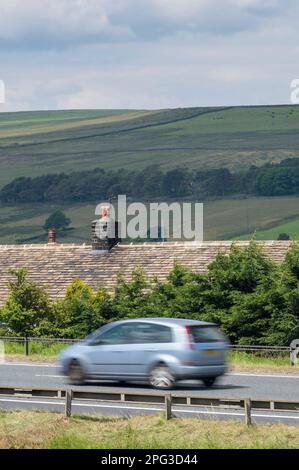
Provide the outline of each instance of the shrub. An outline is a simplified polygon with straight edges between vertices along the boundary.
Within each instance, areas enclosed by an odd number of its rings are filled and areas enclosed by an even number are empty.
[[[15,277],[9,283],[10,294],[1,312],[1,319],[6,325],[8,329],[14,332],[14,334],[22,336],[31,335],[35,335],[38,331],[39,325],[51,316],[51,305],[48,296],[45,291],[34,283],[28,280],[27,271],[26,269],[13,269],[9,272]]]

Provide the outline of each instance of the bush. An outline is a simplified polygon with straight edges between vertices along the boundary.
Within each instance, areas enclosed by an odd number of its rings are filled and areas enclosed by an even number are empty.
[[[55,325],[58,336],[65,338],[82,338],[101,326],[106,323],[105,314],[105,310],[109,309],[110,298],[107,292],[102,289],[96,292],[81,280],[76,280],[71,285],[66,292],[65,298],[54,305],[55,317]]]
[[[64,230],[70,225],[71,221],[62,211],[59,210],[54,212],[46,219],[43,229],[46,231],[50,230],[48,229]]]
[[[39,326],[43,321],[47,321],[51,316],[51,305],[48,297],[45,291],[32,282],[27,279],[27,269],[13,269],[9,272],[15,277],[9,284],[10,294],[1,312],[1,319],[6,325],[8,329],[12,331],[15,335],[24,336],[28,335],[28,336],[37,334]]]
[[[290,240],[290,235],[286,233],[280,233],[277,238],[277,240],[287,241]]]

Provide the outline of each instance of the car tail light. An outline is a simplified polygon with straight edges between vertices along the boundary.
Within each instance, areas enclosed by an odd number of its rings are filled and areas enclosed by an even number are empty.
[[[185,328],[188,340],[188,344],[189,348],[193,350],[196,349],[194,342],[193,336],[191,330],[189,326],[186,326]]]

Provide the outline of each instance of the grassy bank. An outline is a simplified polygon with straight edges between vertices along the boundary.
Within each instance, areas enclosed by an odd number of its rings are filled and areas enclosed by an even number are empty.
[[[299,435],[296,427],[280,425],[259,425],[248,428],[242,423],[232,421],[224,422],[211,420],[185,419],[176,419],[166,422],[161,415],[149,417],[116,418],[79,416],[67,419],[59,414],[22,411],[18,412],[0,412],[0,448],[48,448],[52,449],[71,448],[103,449],[126,448],[194,448],[202,449],[235,448],[241,449],[246,448],[299,448]]]

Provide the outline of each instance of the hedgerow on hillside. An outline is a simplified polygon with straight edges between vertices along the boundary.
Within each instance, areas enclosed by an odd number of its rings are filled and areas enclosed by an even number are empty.
[[[299,194],[299,158],[290,158],[276,164],[266,164],[260,167],[252,166],[245,171],[232,172],[226,168],[196,170],[183,167],[179,167],[164,171],[157,165],[152,165],[140,171],[131,171],[124,169],[113,171],[109,171],[99,168],[89,171],[75,172],[68,174],[50,174],[33,178],[29,177],[21,177],[14,180],[2,188],[0,192],[0,200],[1,204],[46,203],[67,203],[90,202],[97,200],[104,200],[117,194],[124,194],[133,198],[150,198],[154,197],[181,198],[187,197],[191,198],[222,197],[242,194],[260,196],[277,196]]]
[[[220,252],[215,261],[211,263],[206,274],[199,274],[192,272],[182,265],[176,264],[164,282],[149,280],[140,268],[136,267],[129,281],[120,272],[117,283],[112,293],[102,289],[95,290],[80,280],[76,280],[68,289],[63,299],[55,302],[50,300],[46,292],[29,280],[26,270],[13,270],[15,278],[9,283],[10,294],[0,314],[0,321],[6,325],[6,333],[22,336],[29,335],[68,338],[82,338],[102,325],[115,320],[132,318],[157,316],[180,317],[216,322],[234,344],[260,344],[287,345],[299,335],[299,243],[293,243],[283,263],[279,265],[270,260],[256,241],[251,241],[248,247],[243,248],[233,245],[228,256]]]

